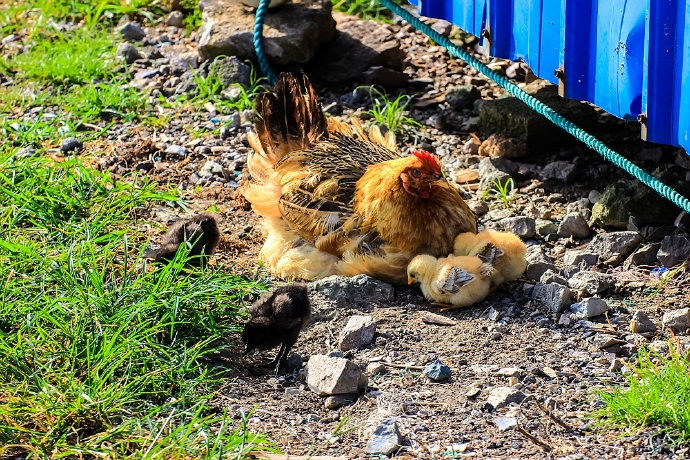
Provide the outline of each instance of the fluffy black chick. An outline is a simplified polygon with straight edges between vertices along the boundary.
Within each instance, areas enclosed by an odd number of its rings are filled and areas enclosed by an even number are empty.
[[[309,320],[311,315],[311,308],[305,283],[295,283],[293,284],[279,287],[262,295],[250,308],[251,319],[245,324],[242,336],[243,341],[246,345],[245,354],[253,350],[268,350],[280,345],[280,349],[275,359],[265,366],[275,366],[275,374],[278,375],[280,367],[285,363],[288,353],[297,340],[299,333]]]
[[[191,266],[205,266],[217,247],[220,239],[220,234],[215,217],[207,213],[200,213],[187,220],[181,220],[174,223],[170,226],[168,231],[163,237],[160,248],[152,253],[151,257],[156,262],[171,262],[181,244],[189,244],[190,248],[186,265]]]

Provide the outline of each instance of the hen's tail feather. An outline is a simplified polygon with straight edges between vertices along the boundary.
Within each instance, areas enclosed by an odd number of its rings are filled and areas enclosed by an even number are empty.
[[[273,166],[283,157],[293,151],[308,149],[322,138],[327,131],[327,121],[315,91],[305,74],[295,75],[289,73],[281,73],[272,92],[262,93],[257,97],[256,108],[259,119],[255,124],[258,139],[264,154]],[[251,144],[255,151],[258,146]]]

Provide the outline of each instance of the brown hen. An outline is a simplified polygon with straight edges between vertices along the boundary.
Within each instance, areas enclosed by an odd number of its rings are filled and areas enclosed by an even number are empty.
[[[430,254],[436,257],[446,256],[453,251],[453,239],[459,233],[476,231],[475,217],[457,191],[443,176],[438,158],[427,152],[417,152],[407,157],[395,152],[395,139],[391,132],[384,137],[376,127],[365,133],[356,122],[351,126],[325,117],[314,91],[305,75],[280,74],[273,92],[260,95],[257,100],[257,111],[261,120],[255,123],[256,133],[250,133],[249,142],[255,151],[247,162],[252,177],[242,191],[256,212],[263,217],[266,240],[260,255],[273,274],[282,278],[312,280],[335,274],[351,276],[362,273],[391,282],[403,284],[407,281],[406,267],[411,258],[419,254]]]

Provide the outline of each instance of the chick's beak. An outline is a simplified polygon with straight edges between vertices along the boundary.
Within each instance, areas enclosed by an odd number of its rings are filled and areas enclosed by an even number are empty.
[[[408,280],[407,281],[408,285],[412,285],[415,281],[414,279],[408,276]]]

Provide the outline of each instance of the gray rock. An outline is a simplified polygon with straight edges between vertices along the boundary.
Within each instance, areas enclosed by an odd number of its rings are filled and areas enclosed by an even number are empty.
[[[472,109],[474,101],[481,98],[481,92],[475,87],[471,85],[465,85],[463,86],[453,87],[448,90],[444,100],[455,110]]]
[[[282,65],[293,63],[305,63],[312,59],[320,45],[332,39],[335,32],[335,22],[331,14],[332,2],[324,0],[301,0],[285,4],[266,15],[264,27],[264,46],[269,61],[273,64]],[[202,15],[202,26],[200,30],[198,51],[203,60],[209,60],[221,55],[236,56],[241,60],[255,59],[253,40],[253,31],[255,15],[237,0],[205,0]]]
[[[199,66],[198,56],[195,52],[179,53],[172,58],[170,63],[171,67],[171,73],[176,76],[181,76],[187,72],[186,79],[190,84],[193,83],[195,84],[193,75],[190,71],[190,69],[197,69]]]
[[[641,310],[637,310],[633,315],[630,322],[630,328],[631,332],[635,333],[656,332],[656,326],[654,323],[645,312]]]
[[[669,328],[678,333],[685,333],[690,325],[690,308],[685,308],[677,309],[665,312],[662,318],[662,324],[664,328]]]
[[[449,366],[448,366],[438,359],[436,359],[426,365],[423,372],[430,379],[436,381],[444,381],[451,377],[451,370]]]
[[[169,13],[165,20],[165,24],[169,26],[178,27],[183,27],[184,23],[184,14],[180,11],[173,11]]]
[[[568,238],[572,237],[577,238],[584,238],[588,237],[590,233],[590,229],[584,217],[579,212],[572,212],[565,215],[558,228],[558,236],[562,238]]]
[[[223,170],[223,166],[219,163],[212,160],[207,160],[204,164],[200,170],[200,175],[222,175]]]
[[[362,80],[365,85],[378,85],[386,87],[403,87],[409,82],[409,75],[401,71],[381,66],[373,66],[362,73]]]
[[[596,234],[588,245],[587,249],[598,254],[601,261],[606,261],[615,257],[620,258],[624,258],[636,248],[642,240],[642,236],[638,233],[633,231],[622,231],[618,232],[609,232]]]
[[[595,190],[591,190],[588,194],[588,201],[593,204],[597,203],[601,196],[601,193]]]
[[[368,363],[366,370],[366,374],[371,377],[375,376],[379,374],[385,374],[387,370],[385,364],[378,362]]]
[[[326,81],[336,83],[340,82],[361,81],[361,75],[370,68],[380,66],[396,71],[403,71],[405,54],[401,47],[398,38],[384,26],[374,21],[365,21],[349,16],[337,13],[333,15],[337,20],[337,30],[332,40],[320,49],[313,63],[320,77]]]
[[[595,317],[600,315],[609,310],[608,304],[603,299],[596,297],[589,297],[591,298],[586,298],[577,303],[571,305],[570,309],[575,315],[575,319],[585,319]]]
[[[214,59],[209,68],[209,73],[212,72],[219,76],[220,81],[224,88],[230,88],[234,84],[238,84],[246,88],[251,84],[251,67],[235,56],[226,57],[224,56],[219,56],[218,58]]]
[[[601,350],[616,345],[622,345],[626,343],[626,342],[613,335],[609,334],[602,333],[598,333],[592,337],[592,343],[595,348]]]
[[[658,253],[662,243],[649,243],[638,248],[626,261],[626,266],[634,265],[639,266],[652,266],[657,264],[658,258]]]
[[[167,153],[178,155],[184,157],[188,156],[189,150],[184,147],[177,145],[173,144],[173,145],[168,146],[165,151]]]
[[[83,143],[79,138],[70,137],[62,140],[60,144],[60,150],[65,153],[69,152],[78,151],[83,148]]]
[[[545,252],[541,245],[531,245],[527,247],[526,259],[527,261],[526,276],[531,279],[537,280],[548,270],[556,271],[556,267],[550,257]]]
[[[433,22],[431,28],[440,34],[446,37],[450,35],[452,28],[452,24],[446,20],[438,19]]]
[[[539,280],[543,284],[555,283],[560,285],[567,286],[569,281],[558,273],[552,270],[548,270],[543,273]]]
[[[339,348],[343,351],[359,348],[369,345],[373,340],[376,329],[376,323],[371,316],[354,315],[350,317],[345,327],[341,331],[338,338]]]
[[[361,386],[362,373],[359,367],[353,362],[347,359],[340,357],[331,357],[324,355],[312,355],[309,360],[306,369],[306,378],[307,384],[311,390],[319,396],[323,396],[339,394],[356,393],[360,390]]]
[[[339,394],[325,398],[324,405],[327,409],[332,410],[336,410],[340,407],[353,404],[357,398],[357,394]]]
[[[510,387],[499,386],[492,389],[486,402],[495,409],[499,409],[513,403],[518,404],[524,400],[525,396],[521,391]]]
[[[596,253],[584,250],[567,250],[563,257],[563,262],[565,266],[578,266],[576,267],[585,266],[592,266],[596,265],[599,256]]]
[[[135,23],[128,22],[123,25],[119,28],[119,32],[125,40],[134,41],[139,41],[146,37],[146,33],[143,28],[139,25]]]
[[[579,213],[584,219],[589,220],[591,216],[591,204],[588,198],[582,198],[577,201],[573,202],[567,204],[566,209],[566,214],[574,212]]]
[[[671,235],[664,237],[657,255],[658,260],[666,267],[672,267],[681,263],[688,259],[690,256],[690,241],[687,237]]]
[[[511,97],[483,101],[479,111],[479,124],[481,132],[485,134],[498,133],[508,137],[517,138],[527,143],[530,148],[561,148],[565,145],[575,141],[572,137],[529,108],[517,98]],[[593,108],[578,101],[564,99],[558,96],[557,86],[539,81],[527,85],[524,89],[529,93],[535,95],[541,100],[578,125],[588,129],[594,126],[596,122],[596,116]]]
[[[662,356],[668,356],[670,352],[669,342],[666,340],[656,340],[651,342],[648,346],[650,350],[655,352]]]
[[[576,273],[568,280],[568,285],[571,289],[589,295],[593,295],[604,291],[614,286],[616,280],[612,276],[597,272],[584,270]]]
[[[397,425],[393,419],[386,419],[379,424],[375,429],[371,437],[368,441],[365,450],[365,454],[375,454],[390,455],[397,451],[402,444],[403,440]]]
[[[535,228],[536,234],[542,237],[545,237],[552,234],[556,234],[558,232],[558,228],[555,223],[551,221],[537,218],[535,221]]]
[[[505,431],[513,429],[517,426],[517,417],[497,417],[494,421],[497,427],[499,432]]]
[[[521,369],[517,367],[510,367],[506,368],[502,368],[498,370],[495,374],[498,376],[505,377],[520,377],[522,373]]]
[[[610,185],[605,189],[597,203],[593,205],[591,223],[600,227],[627,228],[631,215],[638,226],[649,225],[660,226],[672,223],[677,211],[675,205],[638,181],[627,183],[620,182]]]
[[[343,307],[366,303],[384,303],[393,301],[395,293],[393,286],[366,275],[358,275],[351,278],[338,275],[335,275],[308,283],[310,296],[314,297],[313,301],[317,304],[326,302],[337,307]]]
[[[135,46],[128,42],[122,42],[118,47],[116,52],[116,56],[124,60],[126,64],[131,64],[143,57],[141,53],[137,50]]]
[[[576,167],[573,163],[566,161],[553,161],[555,162],[548,163],[541,171],[540,175],[543,180],[557,180],[566,183],[572,183],[577,176],[577,171]]]
[[[526,239],[534,237],[536,233],[536,228],[535,219],[528,217],[519,216],[502,219],[500,223],[503,230],[517,235],[522,239]]]
[[[549,311],[557,314],[562,312],[571,305],[571,294],[570,289],[566,286],[554,283],[547,284],[537,283],[532,290],[532,298],[541,305],[549,310]]]

